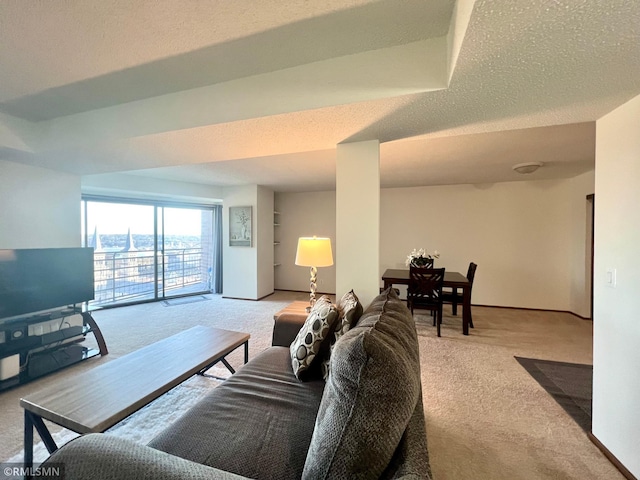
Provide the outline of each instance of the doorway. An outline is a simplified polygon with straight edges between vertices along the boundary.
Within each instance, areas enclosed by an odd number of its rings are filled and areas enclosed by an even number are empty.
[[[594,256],[595,224],[595,194],[590,194],[586,196],[587,204],[587,230],[589,237],[589,252],[587,256],[589,277],[590,313],[589,317],[593,322],[594,300]]]

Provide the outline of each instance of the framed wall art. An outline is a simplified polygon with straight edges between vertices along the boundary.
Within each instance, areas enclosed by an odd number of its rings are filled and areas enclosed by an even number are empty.
[[[229,207],[229,246],[239,246],[252,247],[252,206],[242,206],[240,207]]]

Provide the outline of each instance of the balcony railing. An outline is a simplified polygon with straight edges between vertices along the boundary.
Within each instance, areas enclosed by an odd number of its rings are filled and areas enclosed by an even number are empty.
[[[116,303],[129,302],[156,298],[156,282],[159,297],[174,295],[184,293],[210,290],[209,267],[203,256],[203,248],[166,249],[163,254],[158,252],[157,259],[153,251],[113,252],[95,252],[94,257],[94,270],[95,298],[90,304],[98,306]],[[156,281],[156,263],[158,267],[157,283]]]

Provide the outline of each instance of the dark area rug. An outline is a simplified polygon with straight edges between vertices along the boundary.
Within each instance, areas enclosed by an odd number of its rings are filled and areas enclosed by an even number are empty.
[[[516,359],[525,369],[564,409],[586,432],[591,432],[592,385],[593,369],[592,365],[578,364],[526,358],[515,356]]]

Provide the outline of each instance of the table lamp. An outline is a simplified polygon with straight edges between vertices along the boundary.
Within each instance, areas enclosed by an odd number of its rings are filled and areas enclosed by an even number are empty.
[[[295,262],[296,265],[310,267],[310,304],[305,311],[310,312],[316,301],[315,297],[316,289],[317,267],[324,267],[333,265],[331,242],[330,238],[319,238],[315,236],[313,237],[299,237]]]

